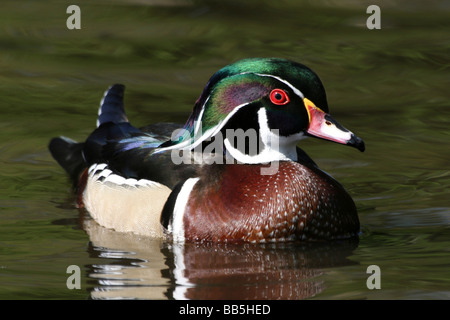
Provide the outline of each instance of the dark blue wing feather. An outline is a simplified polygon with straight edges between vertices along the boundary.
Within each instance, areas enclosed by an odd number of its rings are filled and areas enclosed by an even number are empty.
[[[195,174],[196,166],[186,165],[175,165],[171,159],[170,152],[154,154],[153,150],[170,139],[173,131],[182,127],[182,125],[172,123],[154,124],[141,129],[136,128],[129,123],[124,108],[123,99],[125,86],[116,83],[107,90],[101,102],[97,122],[97,127],[83,144],[64,138],[54,138],[50,144],[50,150],[54,156],[72,176],[76,180],[78,175],[83,169],[95,163],[106,163],[109,169],[126,178],[147,179],[158,182],[173,188],[180,180],[189,178]]]
[[[117,123],[128,122],[124,109],[124,102],[123,102],[125,86],[121,84],[114,84],[106,91],[100,105],[99,111],[99,115],[97,121],[97,127],[103,124],[108,122]]]

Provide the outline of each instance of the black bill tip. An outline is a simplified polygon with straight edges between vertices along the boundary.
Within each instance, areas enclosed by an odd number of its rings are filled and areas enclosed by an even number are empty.
[[[363,140],[357,136],[353,134],[352,134],[351,138],[347,143],[347,145],[354,147],[360,151],[363,152],[365,151],[365,144]]]

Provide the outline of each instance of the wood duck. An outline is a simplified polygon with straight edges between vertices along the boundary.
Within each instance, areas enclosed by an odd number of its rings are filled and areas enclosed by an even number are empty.
[[[170,239],[174,241],[250,242],[307,241],[323,241],[357,237],[360,229],[356,206],[341,184],[319,168],[315,163],[297,144],[303,138],[311,136],[355,147],[361,151],[365,149],[363,141],[332,118],[329,114],[325,90],[318,76],[308,67],[292,61],[276,58],[251,58],[236,62],[221,69],[212,76],[195,104],[192,112],[184,126],[171,123],[155,124],[139,129],[129,123],[123,107],[124,86],[120,84],[112,85],[106,92],[100,104],[97,127],[85,142],[79,143],[65,137],[53,138],[49,145],[50,153],[75,181],[79,206],[86,209],[100,225],[122,232],[132,232],[140,235]]]

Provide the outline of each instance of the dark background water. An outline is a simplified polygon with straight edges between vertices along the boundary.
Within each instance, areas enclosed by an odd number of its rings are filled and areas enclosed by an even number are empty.
[[[81,10],[81,30],[67,30],[66,1],[19,1],[3,0],[0,14],[0,299],[85,299],[89,298],[214,299],[446,299],[450,298],[450,136],[449,131],[450,1],[137,1],[76,1]],[[302,146],[322,168],[339,180],[348,190],[357,204],[362,226],[360,243],[252,245],[176,245],[114,232],[100,227],[74,207],[70,183],[63,171],[52,159],[47,150],[48,139],[61,134],[81,141],[94,129],[98,104],[105,89],[114,82],[127,85],[125,101],[129,118],[137,127],[160,121],[184,122],[209,77],[218,69],[238,59],[256,56],[275,56],[291,59],[308,65],[319,74],[326,88],[331,112],[340,122],[366,140],[366,153],[315,139],[302,142]],[[381,30],[368,30],[366,8],[373,3],[381,7]],[[78,265],[81,270],[81,289],[69,290],[66,285],[68,265]],[[381,290],[369,290],[366,285],[369,265],[378,265],[381,271]]]

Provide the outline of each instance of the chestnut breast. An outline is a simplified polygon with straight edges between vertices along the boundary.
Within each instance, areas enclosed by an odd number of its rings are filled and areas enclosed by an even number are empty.
[[[260,170],[269,166],[262,164],[230,164],[211,166],[205,166],[199,180],[192,190],[186,205],[183,220],[186,239],[196,241],[201,240],[238,242],[243,241],[257,242],[303,240],[329,240],[356,236],[359,231],[359,222],[354,202],[341,185],[331,177],[316,167],[303,165],[292,161],[280,161],[276,174],[262,175]]]

